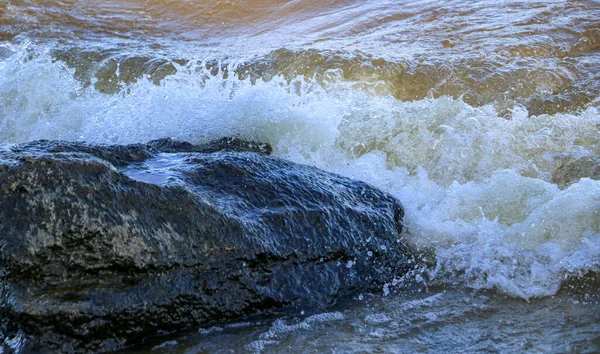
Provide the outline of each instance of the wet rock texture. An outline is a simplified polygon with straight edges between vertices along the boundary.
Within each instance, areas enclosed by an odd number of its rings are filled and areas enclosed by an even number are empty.
[[[0,338],[5,352],[100,352],[117,350],[155,336],[251,314],[270,314],[285,310],[321,309],[357,292],[373,290],[408,269],[409,258],[400,239],[403,211],[401,204],[392,197],[366,184],[269,156],[270,146],[231,139],[225,139],[202,146],[168,140],[125,146],[98,146],[82,143],[39,141],[0,149]],[[155,173],[146,169],[156,161],[178,161],[161,169],[171,177],[160,183],[147,183],[129,176]]]

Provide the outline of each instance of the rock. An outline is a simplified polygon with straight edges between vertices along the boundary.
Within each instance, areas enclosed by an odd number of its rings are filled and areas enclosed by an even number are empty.
[[[381,289],[382,284],[407,272],[411,261],[401,240],[403,209],[396,199],[364,183],[266,155],[271,147],[228,138],[202,147],[165,139],[144,144],[107,146],[51,141],[39,141],[0,149],[0,332],[5,352],[95,352],[114,351],[140,342],[150,337],[251,314],[273,314],[285,310],[320,310],[359,292]]]

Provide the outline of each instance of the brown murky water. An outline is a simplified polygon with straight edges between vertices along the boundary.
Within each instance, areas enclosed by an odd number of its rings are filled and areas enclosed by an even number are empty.
[[[0,3],[0,143],[7,144],[45,138],[128,144],[167,136],[197,142],[233,135],[272,143],[275,155],[366,181],[397,196],[406,207],[407,240],[427,262],[416,276],[418,285],[406,289],[402,279],[391,280],[379,294],[366,294],[354,303],[339,306],[326,313],[221,324],[157,342],[132,351],[183,352],[591,352],[600,351],[600,316],[597,275],[600,270],[600,5],[595,1],[354,1],[52,0],[5,0]]]

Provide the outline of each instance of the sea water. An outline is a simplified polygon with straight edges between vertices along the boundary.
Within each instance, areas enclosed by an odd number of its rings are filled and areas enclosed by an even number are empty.
[[[4,145],[40,139],[56,139],[116,144],[141,142],[168,137],[200,144],[229,135],[272,144],[273,155],[367,182],[397,197],[406,208],[404,240],[418,256],[421,265],[408,276],[390,280],[378,294],[361,294],[350,304],[338,304],[329,312],[224,323],[130,350],[182,353],[221,352],[598,352],[600,347],[600,3],[593,1],[435,1],[189,0],[4,0],[0,5],[0,142]]]

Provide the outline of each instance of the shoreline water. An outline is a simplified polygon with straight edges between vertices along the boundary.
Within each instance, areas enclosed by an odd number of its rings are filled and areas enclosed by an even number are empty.
[[[163,352],[168,353],[212,353],[241,352],[253,353],[350,352],[367,352],[404,353],[417,352],[434,353],[442,350],[452,352],[559,352],[593,352],[600,346],[598,335],[598,297],[594,290],[598,285],[596,276],[596,284],[590,283],[583,287],[575,281],[553,296],[526,301],[489,290],[474,291],[463,288],[443,287],[397,289],[385,296],[369,294],[321,313],[286,315],[273,318],[250,318],[239,321],[222,323],[153,341],[135,348],[125,349],[125,353]]]
[[[524,351],[593,351],[599,347],[597,336],[570,347],[568,338],[563,346],[546,345],[542,335],[548,326],[540,324],[534,309],[557,306],[566,319],[571,311],[588,322],[566,329],[561,333],[575,336],[595,327],[600,315],[596,296],[600,266],[600,80],[600,7],[590,1],[511,1],[496,5],[485,1],[418,2],[404,3],[367,1],[229,2],[112,0],[107,2],[9,0],[0,6],[0,142],[3,146],[41,139],[57,139],[108,144],[142,143],[166,137],[202,144],[228,135],[272,144],[275,156],[365,181],[397,197],[405,205],[407,228],[403,236],[430,264],[420,274],[423,287],[450,287],[439,313],[460,315],[460,296],[476,300],[481,293],[500,308],[516,303],[514,310],[530,309],[527,316],[513,318],[505,311],[502,320],[530,325],[532,332],[512,332],[509,325],[500,328],[501,333],[521,337]],[[322,343],[349,340],[357,351],[382,348],[391,352],[400,343],[393,333],[400,330],[384,321],[374,338],[362,331],[345,332],[346,327],[365,325],[369,306],[341,311],[347,320],[322,324],[335,333]],[[423,345],[441,349],[435,335],[448,329],[447,339],[466,329],[440,324],[421,330],[417,323],[408,323],[419,331]],[[307,332],[291,330],[299,338],[264,346],[264,351],[307,345],[318,336],[312,321]],[[269,331],[270,322],[237,335],[238,350]],[[383,297],[378,312],[392,312],[404,299]],[[492,340],[488,350],[512,350]],[[415,318],[434,316],[434,310],[426,307]],[[478,342],[475,328],[471,343],[456,344],[468,348]],[[481,314],[490,327],[497,318]],[[194,352],[193,339],[183,345]],[[209,343],[226,340],[217,334]]]

